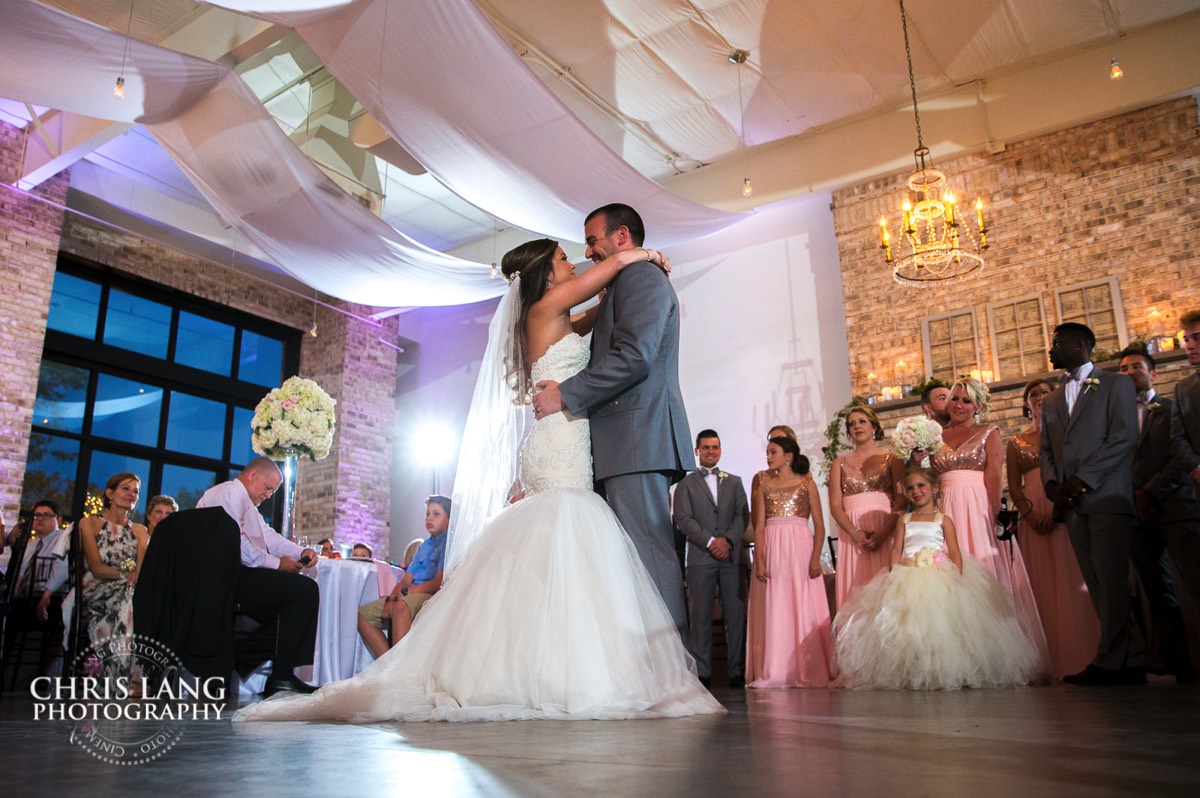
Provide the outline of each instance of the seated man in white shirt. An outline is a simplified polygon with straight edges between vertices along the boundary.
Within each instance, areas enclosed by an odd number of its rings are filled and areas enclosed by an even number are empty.
[[[243,567],[239,579],[236,599],[238,603],[271,607],[279,610],[279,626],[271,677],[267,681],[264,691],[267,696],[280,691],[310,692],[314,690],[293,674],[294,668],[312,663],[316,639],[319,593],[316,581],[300,574],[301,569],[316,562],[317,554],[313,549],[303,549],[268,526],[257,508],[276,491],[282,480],[278,465],[266,458],[257,458],[248,464],[237,478],[210,488],[196,505],[201,508],[220,506],[238,523],[241,533],[241,560]]]

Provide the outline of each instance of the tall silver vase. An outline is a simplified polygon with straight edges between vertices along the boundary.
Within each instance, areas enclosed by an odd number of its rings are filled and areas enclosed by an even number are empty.
[[[282,478],[281,488],[283,501],[282,506],[280,532],[288,540],[294,539],[295,521],[296,488],[298,471],[298,457],[296,451],[288,449],[285,457],[280,463]]]

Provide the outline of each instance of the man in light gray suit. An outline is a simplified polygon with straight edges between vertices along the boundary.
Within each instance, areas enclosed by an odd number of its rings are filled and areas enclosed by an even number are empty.
[[[669,501],[669,487],[694,468],[690,433],[678,379],[679,307],[676,295],[663,271],[650,262],[628,266],[613,281],[598,306],[589,366],[560,385],[552,381],[537,383],[534,408],[537,419],[564,409],[572,416],[589,416],[597,490],[604,495],[634,544],[686,643],[687,617],[682,580],[674,548]],[[597,263],[620,250],[641,248],[645,230],[640,216],[628,205],[610,204],[591,212],[585,222],[586,256]]]
[[[697,662],[698,675],[702,683],[709,687],[712,668],[712,618],[714,602],[719,591],[727,651],[727,669],[731,688],[744,688],[745,636],[745,612],[739,589],[741,540],[749,519],[747,496],[740,477],[720,470],[717,466],[721,456],[720,438],[714,430],[706,429],[697,434],[696,452],[701,468],[688,474],[675,489],[673,507],[675,523],[688,541],[686,553],[686,576],[690,622],[690,649]]]
[[[1067,370],[1060,380],[1062,387],[1046,398],[1042,405],[1041,472],[1047,495],[1055,504],[1055,517],[1065,521],[1084,579],[1100,620],[1101,634],[1097,655],[1084,671],[1064,677],[1064,682],[1086,686],[1145,683],[1145,643],[1133,617],[1128,578],[1136,509],[1132,480],[1132,457],[1139,431],[1134,383],[1127,377],[1101,371],[1089,361],[1096,337],[1087,326],[1069,322],[1055,328],[1049,354],[1052,365]]]

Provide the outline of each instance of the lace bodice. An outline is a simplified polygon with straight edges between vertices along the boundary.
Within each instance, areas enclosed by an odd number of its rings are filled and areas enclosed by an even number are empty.
[[[592,490],[593,478],[589,421],[585,418],[576,419],[563,410],[535,422],[522,448],[521,455],[521,480],[527,495],[558,487],[569,487]],[[582,370],[589,363],[589,349],[584,339],[576,333],[569,333],[551,346],[531,367],[532,383],[545,380],[561,382]]]
[[[952,448],[944,444],[942,448],[932,455],[932,465],[935,471],[940,474],[950,471],[961,470],[985,471],[987,463],[986,442],[992,433],[998,434],[998,428],[994,425],[988,425],[975,433],[957,448]]]
[[[905,531],[903,557],[908,558],[913,557],[926,547],[941,551],[944,547],[945,541],[942,525],[942,515],[938,513],[935,521],[912,521],[907,513],[905,517]]]
[[[881,456],[876,455],[865,459],[861,471],[845,458],[841,458],[841,491],[844,496],[870,492],[878,492],[892,495],[893,489],[891,474],[892,454],[888,453]]]
[[[808,491],[808,482],[806,478],[798,484],[793,486],[775,488],[766,486],[762,487],[766,519],[781,517],[790,517],[807,518],[810,514],[810,507]]]
[[[1018,470],[1023,474],[1031,470],[1040,468],[1039,444],[1026,441],[1019,437],[1015,436],[1010,439],[1010,444],[1015,448]]]

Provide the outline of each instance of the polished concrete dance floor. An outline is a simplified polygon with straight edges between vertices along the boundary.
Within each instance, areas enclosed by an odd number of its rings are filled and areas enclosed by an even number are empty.
[[[1188,795],[1200,795],[1200,686],[1153,678],[1149,687],[1077,688],[1058,686],[932,693],[820,691],[714,691],[731,712],[725,716],[646,721],[395,724],[366,727],[312,724],[232,724],[227,720],[187,721],[176,746],[154,762],[124,767],[103,763],[69,741],[73,723],[31,720],[33,704],[27,695],[0,695],[0,785],[4,796],[149,795],[321,796],[325,795],[484,796],[778,796],[811,795],[882,796]]]

